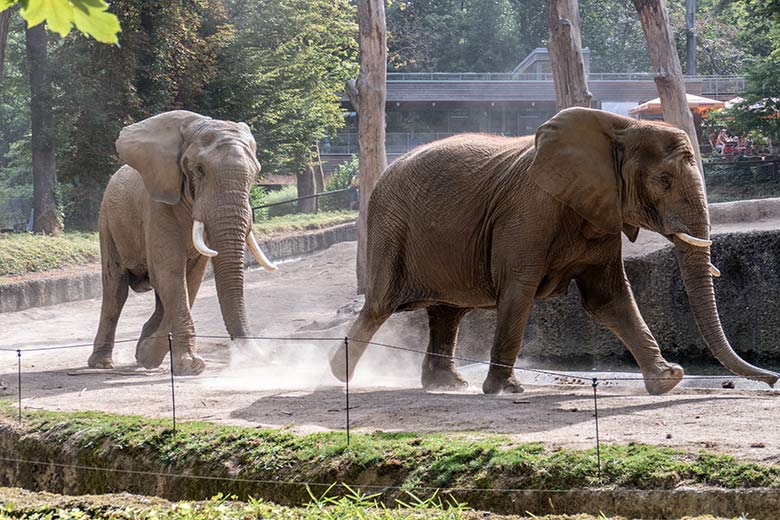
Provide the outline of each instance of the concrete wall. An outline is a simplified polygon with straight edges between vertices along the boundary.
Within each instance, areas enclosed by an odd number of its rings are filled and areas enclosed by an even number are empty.
[[[75,274],[54,272],[44,278],[0,285],[0,313],[21,311],[28,308],[44,306],[99,297],[101,293],[101,275],[98,265],[95,271]],[[286,237],[269,239],[260,244],[263,249],[270,258],[275,260],[297,256],[324,249],[335,243],[356,239],[355,223],[348,223],[326,229],[306,232]],[[247,254],[246,265],[256,265],[254,258]]]

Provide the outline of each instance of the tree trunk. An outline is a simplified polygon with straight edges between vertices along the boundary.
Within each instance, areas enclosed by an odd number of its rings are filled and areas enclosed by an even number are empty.
[[[322,165],[322,161],[320,152],[318,144],[315,144],[315,151],[314,177],[317,193],[325,192],[325,176],[324,171]]]
[[[386,68],[387,54],[384,0],[358,0],[358,17],[360,37],[360,73],[356,84],[358,96],[359,192],[359,213],[357,227],[358,248],[356,265],[358,294],[364,293],[365,289],[367,254],[367,214],[369,198],[380,176],[386,167],[385,136]]]
[[[2,81],[4,72],[4,58],[11,16],[11,9],[9,8],[0,13],[0,81]]]
[[[311,165],[304,170],[296,175],[297,191],[298,197],[303,197],[313,195],[316,193],[316,186],[314,176],[313,166]],[[297,201],[297,213],[315,213],[315,197]]]
[[[580,20],[578,0],[547,0],[548,27],[550,38],[548,45],[548,51],[550,55],[554,82],[556,93],[556,107],[558,111],[575,106],[590,107],[592,95],[588,89],[581,43]]]
[[[665,121],[685,131],[689,136],[694,152],[696,161],[703,179],[703,167],[693,118],[687,103],[684,81],[680,62],[672,32],[665,0],[632,0],[638,13],[646,40],[649,53],[654,71],[654,78],[660,98]]]
[[[32,153],[32,163],[34,184],[33,199],[34,214],[33,231],[50,234],[58,234],[61,230],[57,215],[55,191],[56,181],[56,165],[52,133],[53,129],[52,98],[48,73],[46,32],[42,23],[26,31],[26,43],[31,89]]]

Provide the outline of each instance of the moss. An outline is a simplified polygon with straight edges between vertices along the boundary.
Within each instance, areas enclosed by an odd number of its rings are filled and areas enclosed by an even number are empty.
[[[328,484],[335,481],[367,483],[411,489],[422,487],[555,489],[579,489],[602,485],[641,489],[671,488],[683,484],[703,484],[728,488],[780,487],[780,467],[739,461],[732,457],[704,452],[693,455],[669,448],[643,445],[602,445],[602,481],[598,482],[596,450],[549,449],[538,443],[517,443],[507,436],[471,434],[353,434],[351,445],[347,448],[343,432],[332,432],[300,435],[280,430],[261,430],[196,422],[180,423],[174,436],[168,421],[91,412],[70,413],[26,411],[23,428],[17,431],[19,452],[30,458],[59,457],[64,452],[84,466],[113,466],[148,471],[220,476],[230,479],[251,479]],[[202,482],[195,479],[180,479],[177,486],[190,497],[205,497],[207,493],[222,491],[226,481]],[[97,488],[109,492],[111,481],[102,472],[92,473]],[[229,492],[248,492],[252,483],[231,482]],[[14,412],[9,402],[0,408],[8,425],[13,423]],[[294,495],[300,499],[304,494],[300,485]]]

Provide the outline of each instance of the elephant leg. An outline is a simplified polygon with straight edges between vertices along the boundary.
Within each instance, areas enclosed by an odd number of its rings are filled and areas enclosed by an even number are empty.
[[[188,261],[187,272],[187,284],[190,310],[192,308],[206,271],[209,261],[207,257],[200,256],[195,260]]]
[[[466,388],[469,384],[457,371],[453,357],[456,345],[456,340],[460,321],[472,309],[454,307],[447,305],[433,305],[427,308],[429,320],[429,343],[427,353],[424,359],[421,378],[422,386],[427,390],[457,390]]]
[[[178,232],[173,221],[160,219],[157,226],[147,233],[147,244],[150,280],[160,301],[164,313],[154,338],[149,338],[140,344],[136,352],[136,360],[146,368],[158,367],[171,349],[173,372],[177,375],[197,375],[205,369],[205,362],[194,353],[195,331],[190,312],[188,289],[187,270],[188,262],[184,250],[171,248],[171,236]],[[167,333],[172,333],[172,344],[169,350]]]
[[[113,368],[112,353],[114,345],[116,328],[118,320],[128,295],[129,283],[129,273],[119,265],[119,255],[113,240],[106,230],[102,230],[105,238],[101,242],[102,274],[102,295],[101,312],[98,330],[94,341],[93,350],[88,360],[88,367],[108,369]]]
[[[330,358],[330,364],[333,375],[341,381],[345,382],[352,379],[356,365],[368,346],[369,342],[380,327],[391,315],[392,311],[383,311],[379,312],[370,310],[367,302],[361,310],[357,319],[348,332],[349,344],[348,354],[349,358],[349,365],[347,369],[345,345],[342,341]]]
[[[524,391],[514,372],[514,365],[520,352],[525,328],[533,303],[538,283],[511,282],[508,287],[502,288],[502,297],[498,300],[497,311],[497,324],[493,346],[491,350],[491,363],[487,377],[483,384],[483,392],[487,394],[494,394],[502,392],[519,393]]]
[[[155,290],[155,308],[153,313],[143,326],[141,336],[136,345],[136,358],[139,358],[139,352],[147,349],[161,349],[165,346],[155,346],[151,344],[158,341],[160,345],[167,344],[167,333],[163,334],[159,337],[151,338],[159,329],[164,317],[164,309],[158,293]]]
[[[665,360],[655,339],[641,316],[622,265],[619,260],[610,265],[581,275],[576,279],[583,298],[584,306],[589,313],[614,333],[626,346],[637,362],[642,373],[647,391],[654,396],[668,392],[678,384],[684,375],[682,367]]]

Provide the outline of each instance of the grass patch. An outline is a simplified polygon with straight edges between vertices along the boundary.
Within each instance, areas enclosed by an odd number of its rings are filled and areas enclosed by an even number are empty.
[[[357,218],[357,211],[347,210],[340,210],[336,211],[331,211],[314,214],[293,214],[276,217],[262,221],[256,221],[254,225],[254,229],[259,239],[272,235],[277,235],[306,230],[314,230],[355,221]]]
[[[262,430],[194,422],[180,424],[174,437],[168,421],[93,412],[71,413],[28,411],[25,415],[18,451],[28,459],[58,456],[64,451],[84,465],[105,467],[118,459],[143,464],[135,467],[174,473],[186,473],[234,478],[327,484],[339,482],[396,486],[409,491],[441,487],[452,488],[585,489],[598,486],[595,450],[549,449],[538,443],[517,443],[507,436],[483,434],[430,434],[396,433],[353,434],[351,446],[346,447],[344,433],[333,432],[298,435],[284,430]],[[669,489],[681,485],[707,485],[728,488],[780,487],[780,467],[739,461],[729,456],[704,452],[689,454],[668,448],[643,445],[604,445],[602,449],[602,480],[604,485],[638,489]],[[217,481],[218,487],[200,488],[197,480],[192,479],[183,485],[195,493],[206,490],[235,492],[218,486],[237,483]],[[5,402],[0,411],[10,424],[15,414],[11,403]],[[238,494],[251,488],[239,486]]]
[[[0,276],[17,275],[32,272],[38,272],[61,268],[65,266],[96,262],[99,258],[99,245],[96,233],[67,232],[57,237],[27,233],[0,233]]]
[[[444,502],[435,496],[425,500],[411,499],[387,508],[373,497],[354,492],[344,497],[313,496],[311,501],[304,507],[285,507],[267,501],[250,499],[245,502],[228,500],[221,494],[208,501],[193,502],[189,501],[169,502],[161,499],[126,495],[65,496],[48,493],[36,493],[14,488],[0,488],[0,520],[22,519],[49,520],[78,520],[91,518],[97,520],[218,520],[271,519],[298,520],[404,520],[408,519],[445,520],[482,520],[486,518],[512,520],[625,520],[621,517],[595,516],[585,514],[575,515],[519,516],[507,517],[470,510],[464,505]],[[707,515],[686,520],[725,520]],[[750,520],[740,516],[738,520]]]
[[[68,232],[56,237],[26,233],[0,233],[0,282],[5,277],[48,271],[72,266],[99,262],[99,243],[97,233]],[[315,214],[295,214],[272,218],[255,224],[254,228],[259,240],[269,236],[276,236],[304,230],[314,230],[354,221],[357,217],[357,211],[332,211]]]

